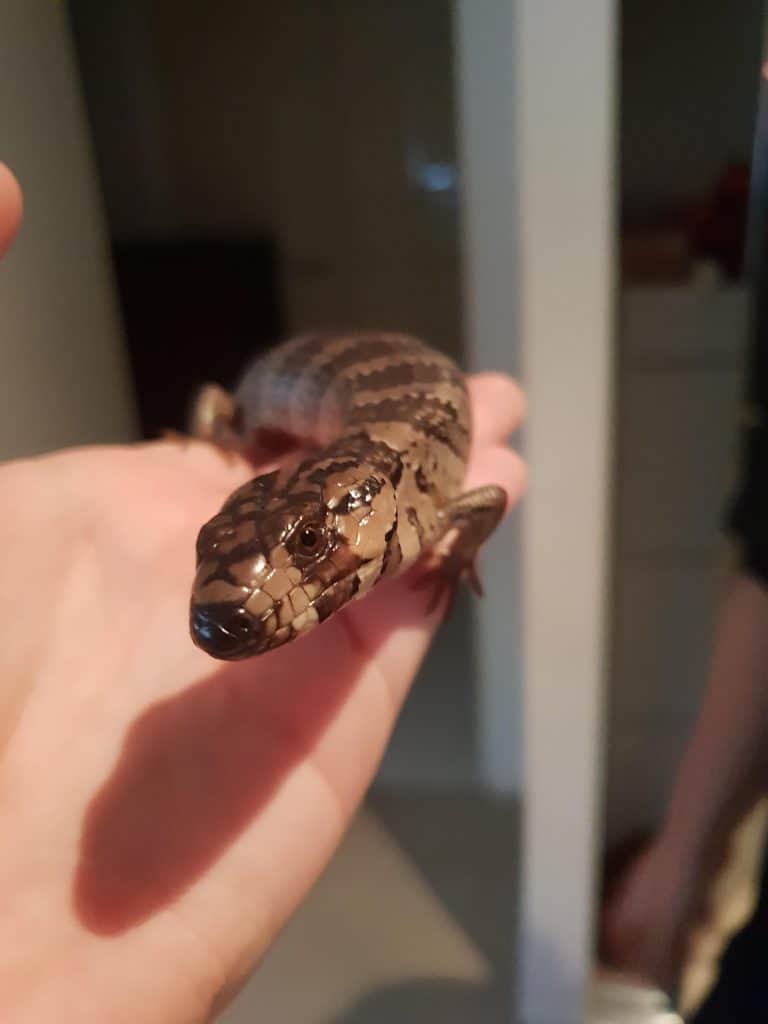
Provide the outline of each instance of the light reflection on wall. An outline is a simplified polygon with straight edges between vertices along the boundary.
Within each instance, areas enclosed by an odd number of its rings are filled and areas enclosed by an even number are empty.
[[[455,161],[443,159],[431,159],[425,155],[421,148],[411,147],[406,155],[406,172],[408,180],[412,187],[431,196],[443,198],[440,205],[454,206],[457,198],[458,170]]]

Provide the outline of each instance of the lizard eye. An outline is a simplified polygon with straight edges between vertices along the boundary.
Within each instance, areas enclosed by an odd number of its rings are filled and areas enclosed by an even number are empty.
[[[314,555],[320,550],[324,543],[325,539],[325,529],[321,524],[313,522],[309,522],[302,525],[295,535],[295,545],[296,553],[308,556]]]
[[[319,539],[317,531],[312,527],[305,527],[300,533],[299,537],[302,547],[308,550],[312,550],[317,546]]]

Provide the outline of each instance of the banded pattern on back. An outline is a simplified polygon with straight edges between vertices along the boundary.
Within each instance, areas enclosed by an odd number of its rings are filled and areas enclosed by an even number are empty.
[[[325,445],[345,433],[360,429],[373,439],[384,441],[401,452],[413,447],[435,444],[441,461],[446,448],[446,475],[434,484],[445,489],[444,499],[461,485],[470,440],[469,407],[463,375],[452,360],[409,335],[369,332],[356,334],[308,334],[292,340],[257,361],[245,375],[235,395],[242,408],[246,429],[261,426],[277,428],[316,444]]]
[[[247,437],[261,427],[289,434],[315,448],[312,454],[239,489],[199,534],[197,575],[192,600],[192,631],[197,643],[219,658],[243,657],[278,646],[313,627],[349,601],[361,597],[382,578],[405,570],[452,525],[445,511],[460,493],[470,444],[469,403],[462,373],[450,359],[407,334],[365,332],[344,334],[316,333],[297,337],[257,360],[245,373],[233,399],[224,395],[228,431]]]

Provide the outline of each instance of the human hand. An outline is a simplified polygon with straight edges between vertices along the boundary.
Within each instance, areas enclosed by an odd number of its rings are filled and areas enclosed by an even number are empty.
[[[169,1023],[206,1020],[223,1006],[267,948],[331,857],[375,771],[404,698],[439,621],[424,614],[425,594],[412,591],[407,578],[384,583],[307,636],[284,648],[246,662],[216,663],[192,645],[186,626],[196,531],[254,470],[241,461],[228,462],[209,445],[162,443],[77,449],[0,466],[0,544],[4,553],[0,610],[6,629],[0,655],[1,829],[6,840],[0,849],[0,1019],[23,1023],[85,1021]],[[481,375],[470,382],[477,426],[467,484],[500,483],[515,502],[524,484],[521,462],[503,443],[523,412],[516,385],[500,375]]]

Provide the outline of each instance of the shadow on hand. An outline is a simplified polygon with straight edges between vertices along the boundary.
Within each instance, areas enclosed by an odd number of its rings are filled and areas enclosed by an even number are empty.
[[[91,801],[84,818],[79,859],[72,888],[77,918],[93,933],[112,936],[133,927],[173,901],[208,869],[272,796],[287,773],[311,750],[339,709],[372,651],[367,651],[344,614],[298,646],[218,669],[210,677],[148,708],[131,725],[112,773]]]

